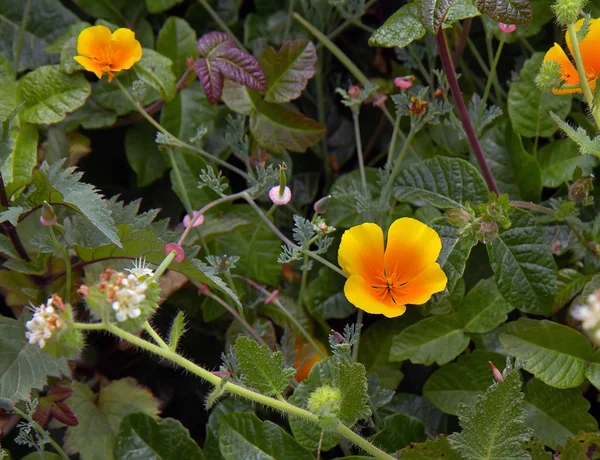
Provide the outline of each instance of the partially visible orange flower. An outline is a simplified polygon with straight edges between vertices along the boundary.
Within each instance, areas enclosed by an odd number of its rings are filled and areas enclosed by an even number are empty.
[[[94,72],[99,79],[106,73],[110,82],[114,77],[114,72],[129,69],[142,58],[142,48],[140,42],[136,40],[134,32],[126,28],[121,28],[112,33],[108,27],[101,25],[89,27],[81,31],[78,38],[77,51],[80,55],[73,58],[88,71]]]
[[[428,301],[432,295],[445,289],[447,282],[447,278],[437,261],[442,246],[439,235],[431,228],[419,221],[411,218],[400,218],[391,225],[388,232],[387,245],[384,252],[384,238],[382,229],[374,223],[367,223],[353,227],[343,234],[338,254],[338,262],[344,272],[349,275],[344,287],[344,292],[349,302],[368,313],[384,315],[388,317],[400,316],[405,312],[407,303],[419,305]]]
[[[296,373],[294,377],[297,382],[301,382],[309,376],[310,372],[315,364],[322,361],[323,357],[315,350],[313,346],[300,336],[297,336],[294,341],[294,349],[296,353],[294,360],[294,366],[296,369]],[[323,344],[318,340],[314,339],[317,345],[324,355],[328,354],[327,350]]]
[[[600,19],[591,19],[589,30],[585,37],[579,41],[579,47],[587,79],[593,93],[597,79],[600,75]],[[559,44],[555,43],[553,47],[547,52],[544,58],[544,62],[551,61],[557,62],[560,65],[562,77],[567,85],[579,85],[579,76],[576,67]],[[577,93],[583,91],[579,88],[566,88],[564,89],[553,89],[553,94],[564,94]],[[572,43],[568,34],[566,34],[566,43],[571,55],[573,55]],[[585,19],[581,19],[574,24],[575,31],[579,31]]]

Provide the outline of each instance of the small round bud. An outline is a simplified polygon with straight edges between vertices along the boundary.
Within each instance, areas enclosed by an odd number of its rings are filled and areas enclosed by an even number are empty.
[[[396,77],[393,81],[395,86],[400,89],[408,89],[412,87],[414,83],[416,77],[412,75],[408,75],[410,76]]]
[[[54,211],[51,205],[44,200],[40,217],[40,222],[45,226],[54,226],[57,222],[57,216]]]
[[[183,250],[181,246],[177,244],[173,243],[167,243],[164,248],[166,256],[167,255],[169,255],[172,251],[176,251],[176,255],[173,262],[180,263],[185,259],[185,255]]]
[[[453,226],[458,228],[462,228],[469,224],[471,220],[472,215],[471,217],[470,213],[463,209],[451,209],[445,212],[447,218],[449,223]]]
[[[489,366],[491,367],[493,376],[496,381],[500,383],[504,381],[504,378],[502,374],[491,361],[488,361]]]
[[[286,205],[291,201],[292,195],[290,188],[286,186],[282,192],[280,186],[276,186],[271,188],[269,192],[269,196],[272,201],[275,205]]]
[[[190,218],[189,214],[186,214],[186,215],[183,220],[183,224],[185,228],[188,228],[191,223],[193,227],[197,227],[202,224],[203,224],[204,220],[204,215],[200,214],[200,212],[193,209],[192,213],[192,217]]]
[[[328,385],[324,385],[317,388],[314,392],[310,394],[308,401],[308,409],[315,414],[322,416],[335,415],[339,412],[341,399],[341,393],[338,388],[334,388]]]
[[[588,198],[590,193],[593,189],[593,184],[594,176],[592,175],[589,177],[578,180],[574,182],[569,186],[568,195],[569,200],[578,203],[585,203]]]
[[[539,72],[535,79],[535,83],[538,88],[543,91],[550,91],[554,89],[560,88],[563,83],[563,76],[561,71],[561,67],[559,63],[551,60],[543,62]]]
[[[511,33],[515,31],[516,29],[516,25],[514,24],[506,24],[501,22],[499,23],[498,23],[500,30],[505,33]]]
[[[331,200],[331,195],[327,195],[316,202],[314,203],[313,208],[316,214],[324,214],[326,211]]]
[[[489,244],[497,238],[499,233],[498,226],[495,221],[488,222],[482,221],[480,225],[479,229],[476,234],[478,239],[485,244]]]
[[[351,99],[355,99],[359,97],[360,95],[360,87],[357,85],[352,85],[348,90],[348,97]]]
[[[551,7],[555,15],[558,22],[562,25],[569,25],[575,23],[579,18],[579,13],[588,1],[586,0],[557,0]]]

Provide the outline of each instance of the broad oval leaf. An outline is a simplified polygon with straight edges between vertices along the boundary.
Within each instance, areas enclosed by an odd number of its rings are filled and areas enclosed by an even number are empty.
[[[211,55],[208,59],[211,65],[213,65],[224,74],[224,76],[233,81],[241,84],[252,90],[263,91],[267,89],[267,80],[263,71],[255,57],[237,48],[227,48],[225,49],[219,49]]]
[[[476,286],[472,288],[464,299],[458,310],[458,314],[464,325],[465,332],[476,333],[483,333],[490,332],[498,326],[506,321],[508,315],[514,308],[507,302],[499,291],[493,279],[486,279],[478,282]]]
[[[426,440],[424,424],[416,418],[401,413],[397,413],[386,417],[383,421],[383,427],[369,440],[375,445],[387,452],[395,452],[405,447],[413,442],[422,442]]]
[[[579,166],[582,170],[582,175],[586,177],[592,174],[593,169],[598,163],[598,159],[591,155],[583,155],[579,152],[576,144],[568,139],[559,139],[551,142],[538,150],[537,156],[541,168],[543,185],[546,187],[560,187],[564,182],[572,180],[574,170]]]
[[[224,32],[216,31],[212,31],[201,36],[197,43],[197,48],[201,57],[208,57],[213,52],[221,47],[226,48],[235,47],[237,46],[234,40],[229,35]]]
[[[24,104],[19,116],[22,121],[35,124],[49,124],[59,122],[65,118],[66,114],[72,112],[83,105],[91,92],[91,85],[82,74],[69,75],[60,71],[59,66],[42,66],[27,74],[21,79],[19,85]]]
[[[410,2],[399,9],[391,16],[372,35],[369,40],[369,46],[388,47],[397,47],[402,48],[423,37],[427,32],[419,20],[417,12],[417,7],[414,2]]]
[[[258,60],[267,78],[268,87],[264,100],[268,102],[284,103],[299,98],[309,81],[315,74],[317,59],[316,49],[312,41],[306,40],[286,41],[278,52],[272,47],[265,49]]]
[[[532,18],[532,10],[530,0],[474,0],[474,5],[483,13],[488,15],[496,21],[508,24],[524,24],[530,22]]]
[[[416,0],[419,20],[426,30],[432,34],[436,34],[440,28],[449,9],[455,1],[453,0]]]
[[[125,152],[129,164],[136,174],[138,187],[145,187],[161,177],[168,168],[158,148],[158,145],[155,141],[157,130],[148,123],[140,123],[132,126],[128,129],[125,138]]]
[[[190,57],[197,57],[198,53],[196,45],[196,33],[184,19],[174,16],[169,16],[158,34],[156,48],[158,52],[167,57],[172,61],[173,71],[176,76],[183,75],[187,68],[186,63],[186,59]]]
[[[532,215],[520,209],[512,209],[509,216],[512,223],[511,228],[500,230],[498,238],[487,245],[487,250],[498,288],[510,304],[524,312],[542,315],[549,315],[552,310],[556,288],[557,267],[550,248],[544,238],[543,230]]]
[[[553,311],[557,311],[562,308],[580,292],[591,278],[589,275],[584,275],[576,270],[568,268],[559,270],[557,278],[557,292],[553,307]]]
[[[402,171],[395,185],[395,197],[400,201],[409,201],[417,199],[423,200],[439,208],[463,208],[466,202],[486,202],[488,198],[488,190],[484,180],[475,167],[462,159],[443,157],[439,156],[413,165]]]
[[[142,58],[139,62],[134,65],[133,68],[138,78],[160,93],[161,97],[167,102],[173,99],[176,94],[176,79],[172,69],[172,60],[158,52],[151,49],[144,48]]]
[[[521,318],[518,320],[507,324],[500,336],[500,341],[507,353],[524,360],[524,368],[545,383],[556,388],[570,388],[579,386],[585,380],[586,363],[592,360],[593,349],[588,340],[580,333],[566,326],[546,320],[535,320],[527,318]]]
[[[213,66],[211,64],[207,58],[199,58],[194,61],[193,67],[202,85],[207,99],[212,104],[216,104],[220,99],[223,89],[224,77],[220,70]]]

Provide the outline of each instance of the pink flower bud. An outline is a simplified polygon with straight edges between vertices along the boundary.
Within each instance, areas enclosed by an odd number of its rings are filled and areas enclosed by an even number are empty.
[[[315,202],[313,206],[314,211],[318,214],[323,214],[325,213],[332,198],[331,195],[328,195],[324,197]]]
[[[192,212],[194,217],[190,218],[189,214],[186,214],[186,215],[183,220],[183,224],[185,228],[188,228],[193,221],[193,227],[196,227],[204,223],[204,217],[199,211],[193,210]]]
[[[503,33],[511,33],[515,31],[516,29],[516,25],[514,24],[507,24],[500,22],[499,24],[498,22],[499,27]]]
[[[394,80],[394,84],[397,88],[404,89],[408,89],[412,87],[414,82],[415,78],[412,74],[408,76],[400,77],[400,76],[395,78]]]
[[[264,303],[266,305],[273,301],[277,296],[279,292],[276,288],[265,300]]]
[[[491,361],[487,361],[490,366],[492,370],[493,376],[496,381],[500,383],[504,381],[504,378],[502,374],[495,366]]]
[[[57,216],[54,211],[51,205],[44,200],[40,217],[40,222],[45,226],[54,226],[57,222]]]
[[[284,205],[288,204],[291,200],[292,195],[289,187],[285,187],[282,194],[280,192],[280,186],[273,186],[269,192],[269,196],[272,201],[275,205]]]
[[[184,252],[181,246],[175,243],[167,243],[164,248],[165,252],[165,254],[169,255],[174,250],[177,254],[175,257],[174,261],[177,263],[181,263],[185,258]]]
[[[350,99],[355,99],[359,97],[360,93],[360,87],[357,85],[352,85],[348,90],[348,95]]]

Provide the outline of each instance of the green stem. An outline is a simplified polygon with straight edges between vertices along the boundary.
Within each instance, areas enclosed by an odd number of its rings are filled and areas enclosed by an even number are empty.
[[[360,327],[356,335],[356,341],[353,348],[352,353],[352,357],[355,362],[357,361],[360,341],[361,332],[363,321],[364,312],[360,309],[358,309],[356,323],[356,327],[358,328]]]
[[[357,151],[359,167],[361,182],[363,187],[363,191],[367,197],[369,191],[367,183],[365,170],[361,136],[360,132],[359,117],[360,110],[358,107],[352,109],[353,120]]]
[[[292,19],[292,14],[294,10],[294,0],[289,0],[288,10],[286,20],[283,38],[283,42],[287,41],[291,25]]]
[[[163,340],[148,321],[146,321],[143,326],[143,328],[153,339],[160,347],[166,349],[170,349],[168,344]]]
[[[64,299],[66,303],[70,303],[71,293],[71,289],[72,267],[68,248],[64,248],[61,244],[56,236],[53,225],[49,227],[51,238],[58,251],[62,253],[65,264],[65,274],[66,274]]]
[[[263,223],[263,221],[261,220],[254,231],[249,245],[248,253],[250,256],[257,234],[258,236],[258,233],[262,227]],[[267,218],[270,218],[273,214],[275,210],[277,207],[277,205],[273,204],[266,214]]]
[[[397,134],[399,130],[400,120],[401,122],[401,116],[397,114],[393,129],[392,136],[389,146],[386,165],[388,166],[391,165],[396,144]]]
[[[594,99],[587,77],[579,46],[579,43],[575,29],[574,24],[569,24],[567,27],[572,46],[572,51],[579,77],[579,82],[586,101],[591,111],[597,126],[597,128],[600,128],[600,113],[596,110],[594,110]]]
[[[428,86],[432,87],[432,82],[431,77],[429,73],[425,68],[421,60],[417,54],[416,54],[411,45],[410,45],[406,47],[406,48],[413,59],[417,65],[418,70],[420,71]]]
[[[14,56],[14,71],[16,76],[18,74],[18,70],[20,58],[26,27],[29,17],[31,4],[31,0],[27,0],[24,11],[20,28],[15,47]]]
[[[193,216],[193,207],[186,188],[179,168],[176,161],[173,150],[172,148],[167,149],[167,153],[175,177],[175,181],[179,189],[181,194],[181,198],[185,209],[189,216]]]
[[[105,325],[103,322],[95,323],[80,323],[76,322],[70,324],[76,328],[76,329],[92,331],[100,331],[105,329]]]
[[[476,127],[479,125],[480,121],[486,107],[486,103],[488,99],[491,87],[496,78],[497,67],[501,54],[503,48],[505,43],[506,35],[507,34],[503,33],[501,38],[493,61],[491,66],[490,73],[488,76],[481,103],[474,123]]]
[[[307,250],[302,252],[307,255],[313,259],[317,261],[331,269],[333,271],[337,273],[341,276],[348,279],[348,275],[345,273],[339,268],[320,256],[310,251]]]
[[[158,282],[161,276],[166,270],[177,255],[177,251],[171,251],[163,260],[159,266],[156,270],[153,276],[153,279]]]
[[[45,437],[56,451],[61,458],[65,460],[69,460],[69,456],[65,453],[58,443],[54,440],[47,431],[36,422],[28,417],[25,413],[16,407],[13,407],[12,412],[27,420],[43,439]]]
[[[199,2],[211,17],[217,25],[233,39],[234,39],[236,43],[240,49],[245,50],[244,46],[241,42],[234,34],[227,25],[218,14],[212,7],[207,0],[198,0]]]
[[[407,151],[408,147],[414,136],[418,130],[415,125],[411,125],[411,128],[406,139],[398,156],[394,163],[394,166],[385,187],[382,192],[380,198],[380,205],[383,206],[389,201],[389,195],[394,181],[396,177],[400,171],[402,162]]]
[[[548,215],[555,216],[555,211],[549,208],[530,202],[512,200],[510,203],[511,205],[522,209],[533,210],[544,213]]]

